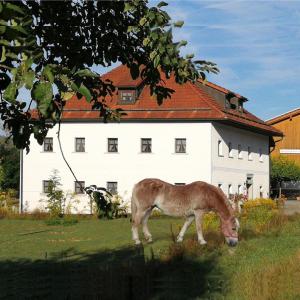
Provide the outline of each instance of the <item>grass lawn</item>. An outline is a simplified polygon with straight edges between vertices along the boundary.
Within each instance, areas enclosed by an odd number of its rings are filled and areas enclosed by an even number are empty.
[[[171,229],[177,235],[183,220],[163,217],[150,219],[149,226],[154,242],[144,247],[134,247],[132,242],[129,219],[119,219],[110,221],[93,219],[83,220],[73,226],[49,226],[42,220],[0,220],[0,299],[153,299],[300,299],[300,216],[288,222],[280,229],[268,231],[256,236],[244,228],[241,233],[241,241],[236,248],[227,248],[219,232],[206,233],[208,246],[198,246],[195,240],[195,226],[191,227],[187,233],[185,242],[181,245],[173,244]]]

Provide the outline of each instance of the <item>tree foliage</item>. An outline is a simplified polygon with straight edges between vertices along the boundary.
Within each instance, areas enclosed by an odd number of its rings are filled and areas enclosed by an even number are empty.
[[[300,180],[300,166],[295,163],[297,162],[290,160],[282,155],[279,156],[271,159],[271,181],[274,183],[279,183],[283,181],[295,181]]]
[[[0,190],[5,191],[10,189],[19,190],[19,152],[16,148],[10,141],[6,141],[6,138],[2,137],[0,140]]]
[[[178,84],[204,77],[206,72],[219,72],[214,63],[201,60],[193,60],[193,54],[181,57],[180,48],[186,45],[187,41],[173,42],[172,27],[182,27],[183,22],[171,22],[170,16],[162,9],[168,4],[162,1],[155,7],[150,7],[147,1],[141,0],[125,1],[50,1],[37,0],[33,1],[0,1],[0,90],[1,94],[0,115],[16,146],[29,150],[30,143],[29,139],[32,134],[41,145],[48,131],[60,120],[65,103],[74,95],[91,103],[93,108],[99,110],[99,116],[106,120],[120,117],[120,110],[110,110],[105,101],[105,97],[112,94],[115,88],[112,81],[101,79],[100,75],[90,70],[94,66],[109,66],[116,61],[128,66],[133,79],[140,76],[150,88],[151,93],[157,97],[158,104],[171,95],[173,91],[165,86],[161,78],[161,71],[167,78],[173,73]],[[21,100],[17,100],[20,88],[25,88],[31,92],[31,99],[29,107]],[[38,115],[32,115],[30,109],[32,104],[36,105]]]

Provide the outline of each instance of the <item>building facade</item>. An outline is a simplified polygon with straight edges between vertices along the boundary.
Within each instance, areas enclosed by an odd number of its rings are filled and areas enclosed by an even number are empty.
[[[95,185],[105,187],[121,196],[125,201],[129,202],[134,184],[145,178],[158,178],[174,184],[186,184],[199,180],[205,181],[220,187],[227,195],[247,192],[249,198],[269,197],[269,143],[273,136],[282,136],[281,132],[260,120],[245,110],[243,104],[247,99],[211,83],[187,83],[179,86],[172,77],[166,81],[168,86],[174,90],[173,96],[158,107],[155,97],[150,95],[149,88],[143,86],[142,80],[132,80],[127,69],[121,66],[106,74],[117,87],[117,92],[106,102],[113,108],[121,107],[126,114],[119,122],[104,123],[98,116],[99,112],[93,110],[85,100],[72,99],[67,102],[63,117],[60,134],[64,153],[78,179],[83,186]],[[90,213],[91,209],[88,196],[80,193],[80,188],[62,159],[56,135],[57,127],[49,131],[44,145],[40,146],[32,139],[29,155],[22,154],[21,179],[21,208],[25,211],[32,211],[37,208],[45,209],[46,204],[45,199],[49,179],[54,169],[58,170],[63,190],[69,195],[70,209],[75,213]]]
[[[284,136],[280,138],[275,138],[275,144],[273,150],[270,154],[274,157],[281,155],[289,159],[295,161],[300,166],[300,132],[299,128],[300,124],[300,108],[293,110],[283,114],[275,117],[267,121],[268,124],[274,127],[283,132]]]

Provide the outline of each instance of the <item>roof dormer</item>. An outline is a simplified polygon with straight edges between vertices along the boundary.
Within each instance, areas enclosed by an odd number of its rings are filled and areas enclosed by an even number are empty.
[[[118,100],[119,104],[134,104],[136,101],[137,96],[137,92],[136,89],[132,88],[118,88]]]

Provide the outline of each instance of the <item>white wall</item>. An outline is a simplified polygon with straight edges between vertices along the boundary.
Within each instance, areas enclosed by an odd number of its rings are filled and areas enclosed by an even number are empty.
[[[85,181],[86,186],[93,184],[105,187],[107,181],[118,181],[118,192],[127,202],[130,198],[133,185],[141,179],[150,177],[157,178],[173,183],[179,182],[188,183],[198,180],[211,182],[211,123],[78,123],[63,123],[61,127],[61,138],[64,152],[67,159],[80,181]],[[43,208],[43,204],[38,200],[46,198],[42,191],[42,181],[49,179],[53,169],[59,170],[64,191],[74,192],[74,180],[63,160],[60,153],[56,137],[57,127],[49,132],[48,137],[53,137],[54,143],[54,152],[43,152],[43,147],[37,144],[35,140],[31,139],[31,151],[27,156],[24,152],[23,195],[23,206],[25,210],[31,211],[36,208]],[[187,154],[175,154],[175,138],[187,138]],[[87,196],[77,196],[81,202],[77,204],[78,212],[87,214],[90,210]],[[118,147],[119,153],[107,153],[107,138],[118,138]],[[141,153],[141,138],[152,138],[152,153]],[[75,137],[85,137],[85,153],[75,153]]]
[[[228,195],[228,185],[232,184],[233,193],[237,193],[239,184],[243,185],[246,180],[248,174],[253,174],[253,198],[259,197],[259,187],[263,186],[263,197],[269,197],[269,143],[268,136],[266,136],[241,129],[219,124],[213,124],[212,135],[212,182],[214,185],[223,184],[223,191]],[[218,140],[221,140],[223,144],[223,156],[218,156]],[[228,145],[230,141],[232,143],[233,151],[233,158],[230,158],[228,154]],[[242,159],[238,159],[238,144],[241,144],[242,148]],[[252,151],[252,160],[248,160],[248,146],[250,146]],[[262,148],[262,162],[259,158],[259,149]]]

